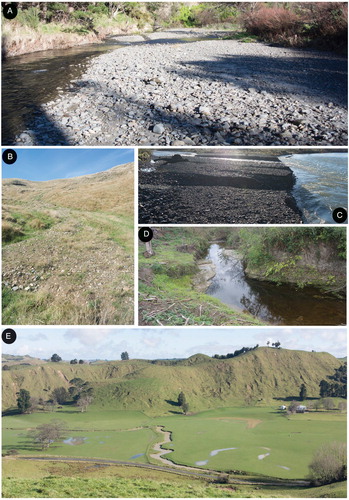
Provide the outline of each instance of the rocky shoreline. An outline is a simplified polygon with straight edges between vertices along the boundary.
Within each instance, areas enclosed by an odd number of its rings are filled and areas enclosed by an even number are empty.
[[[148,162],[140,162],[139,175],[139,224],[163,224],[170,223],[193,224],[250,224],[289,223],[298,224],[302,223],[302,215],[292,195],[292,190],[295,180],[291,169],[275,159],[275,161],[251,159],[247,161],[240,160],[228,161],[218,158],[193,157],[187,158],[176,155],[178,161],[163,159],[154,163]]]
[[[129,41],[116,37],[124,46],[93,59],[83,76],[69,85],[59,97],[36,110],[30,129],[17,136],[17,145],[41,144],[92,145],[160,145],[164,146],[207,145],[347,145],[346,76],[346,59],[331,53],[269,46],[263,43],[245,43],[230,39],[219,39],[206,31],[178,29],[154,33]],[[325,65],[327,78],[323,78]]]

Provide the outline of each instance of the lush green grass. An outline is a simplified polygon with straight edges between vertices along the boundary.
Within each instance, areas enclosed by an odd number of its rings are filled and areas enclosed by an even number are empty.
[[[147,461],[145,456],[148,446],[156,440],[156,433],[148,427],[150,423],[150,419],[140,412],[118,411],[91,409],[87,412],[82,413],[73,408],[69,408],[53,413],[33,413],[29,415],[23,415],[4,417],[3,450],[16,449],[22,454],[38,455],[42,454],[77,457],[93,457],[140,462]],[[57,418],[66,424],[67,431],[62,442],[51,445],[48,450],[42,451],[39,445],[35,444],[28,434],[30,430],[43,423],[47,423]],[[63,442],[70,438],[78,438],[79,444],[74,445]],[[145,455],[132,460],[132,457],[141,453]]]
[[[112,498],[145,498],[149,497],[162,498],[189,498],[193,497],[200,498],[205,497],[209,498],[222,496],[220,489],[213,486],[208,486],[204,484],[194,485],[192,481],[182,485],[173,484],[172,480],[166,481],[153,481],[145,479],[131,478],[133,479],[115,478],[92,479],[80,478],[62,478],[49,477],[45,479],[36,481],[29,479],[5,479],[3,482],[3,496],[8,497],[64,498],[69,497]],[[224,492],[224,497],[237,497],[234,489]]]
[[[291,418],[271,407],[260,407],[242,408],[237,407],[205,411],[188,416],[178,415],[149,418],[141,412],[119,411],[92,409],[85,413],[78,412],[74,409],[61,410],[56,413],[35,413],[28,415],[7,416],[3,418],[3,450],[16,449],[20,454],[102,458],[119,460],[147,462],[153,444],[161,439],[155,432],[155,425],[164,425],[166,429],[172,432],[172,442],[165,446],[175,451],[165,457],[177,463],[192,466],[197,466],[196,462],[208,460],[202,467],[221,471],[240,470],[272,477],[289,478],[305,478],[308,473],[308,466],[316,449],[323,443],[346,440],[346,415],[338,412],[318,412],[292,415]],[[81,438],[81,444],[72,445],[62,442],[53,444],[44,452],[29,439],[28,434],[30,429],[58,417],[65,422],[67,430],[65,438]],[[217,453],[215,456],[210,456],[211,451],[225,448],[237,448]],[[271,454],[261,460],[258,455]],[[145,454],[135,459],[131,458],[141,453]]]
[[[341,482],[319,487],[305,488],[291,487],[259,486],[211,483],[203,479],[183,476],[155,470],[120,466],[102,466],[89,463],[41,462],[4,459],[2,466],[3,487],[2,489],[3,497],[99,497],[155,497],[159,498],[204,497],[267,498],[287,498],[291,497],[316,498],[324,497],[339,498],[346,498],[346,482]]]
[[[336,412],[328,412],[297,414],[288,417],[274,408],[254,408],[228,408],[198,413],[192,416],[177,418],[168,417],[162,420],[167,429],[172,431],[173,442],[168,445],[174,452],[165,457],[175,462],[193,466],[198,461],[209,460],[203,467],[222,471],[241,470],[274,477],[289,478],[305,478],[308,473],[308,465],[311,461],[314,452],[321,444],[333,441],[346,441],[346,415]],[[214,450],[234,447],[238,449],[221,452],[211,457],[210,452]],[[271,453],[260,461],[257,456]],[[289,471],[279,466],[288,467]]]
[[[13,243],[38,235],[40,231],[48,229],[54,225],[57,221],[57,218],[51,217],[48,212],[35,210],[29,213],[26,209],[22,210],[19,204],[15,211],[11,211],[8,216],[11,221],[7,220],[3,221],[2,232],[2,237],[4,244]]]

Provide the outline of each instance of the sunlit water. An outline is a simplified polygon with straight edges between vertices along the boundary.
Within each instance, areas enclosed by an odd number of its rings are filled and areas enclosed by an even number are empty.
[[[299,207],[303,213],[305,223],[335,223],[332,217],[332,213],[335,208],[347,208],[348,204],[348,153],[326,153],[324,154],[298,154],[280,157],[281,161],[291,168],[296,177],[296,183],[294,187],[293,194]]]
[[[71,81],[81,76],[92,58],[110,50],[116,49],[122,45],[109,41],[104,43],[84,45],[66,49],[45,50],[9,58],[2,64],[2,144],[13,144],[16,135],[31,127],[31,122],[35,113],[41,112],[41,105],[56,98],[61,90],[67,90]]]

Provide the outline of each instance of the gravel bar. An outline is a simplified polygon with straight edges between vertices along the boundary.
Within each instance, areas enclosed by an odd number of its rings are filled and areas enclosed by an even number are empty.
[[[165,159],[153,163],[140,161],[139,178],[139,223],[155,224],[178,223],[185,224],[288,223],[302,223],[301,213],[291,193],[295,180],[293,173],[289,168],[279,161],[258,160],[242,161],[228,161],[217,158],[185,158],[175,154],[170,161]]]
[[[44,105],[44,114],[38,112],[31,128],[17,137],[17,144],[118,145],[159,145],[163,146],[210,145],[347,145],[347,60],[333,53],[279,47],[261,43],[245,43],[235,40],[218,38],[219,34],[181,29],[155,33],[141,37],[143,41],[126,42],[122,47],[94,58],[81,78],[72,82],[57,99]]]

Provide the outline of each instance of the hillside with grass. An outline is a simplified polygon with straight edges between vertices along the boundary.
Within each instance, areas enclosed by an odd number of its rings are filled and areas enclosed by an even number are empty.
[[[308,397],[319,398],[319,382],[333,375],[335,369],[342,364],[332,354],[260,347],[230,359],[216,359],[201,355],[192,356],[185,360],[161,362],[141,360],[113,361],[100,364],[87,364],[79,365],[62,362],[56,363],[48,362],[40,366],[24,366],[4,371],[2,393],[4,409],[15,406],[18,390],[27,389],[33,397],[48,399],[55,388],[62,387],[69,388],[71,380],[78,377],[91,384],[94,392],[94,405],[107,408],[134,410],[141,410],[152,415],[164,414],[179,410],[177,399],[179,392],[184,391],[192,412],[204,409],[240,405],[253,405],[278,404],[276,400],[298,399],[301,383],[306,385]]]
[[[3,279],[3,323],[10,324],[131,324],[133,320],[133,163],[128,163],[99,173],[79,177],[38,182],[19,179],[3,179],[2,197]]]

